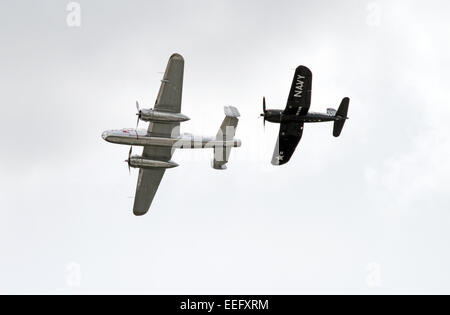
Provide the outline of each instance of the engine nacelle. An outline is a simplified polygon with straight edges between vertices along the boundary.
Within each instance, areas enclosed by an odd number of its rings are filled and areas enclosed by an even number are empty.
[[[139,115],[140,119],[147,122],[160,122],[175,123],[184,122],[190,120],[190,118],[180,113],[172,113],[166,112],[156,111],[152,109],[144,109],[140,110]]]
[[[173,168],[178,166],[178,164],[172,161],[168,161],[168,162],[164,161],[154,160],[147,159],[140,156],[133,156],[129,159],[129,163],[130,167],[136,168],[151,169],[164,169]]]

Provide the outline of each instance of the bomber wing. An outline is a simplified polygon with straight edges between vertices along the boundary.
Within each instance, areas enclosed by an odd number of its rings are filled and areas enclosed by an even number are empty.
[[[180,113],[181,109],[182,94],[184,67],[184,59],[180,54],[175,54],[170,57],[160,88],[154,109],[161,112]],[[165,169],[140,169],[138,179],[135,198],[133,211],[135,215],[143,215],[147,213],[151,205],[165,172]],[[148,132],[149,136],[166,137],[179,137],[179,123],[168,123],[150,122]],[[143,157],[154,160],[167,161],[171,159],[173,152],[172,148],[165,147],[145,146],[143,152]]]
[[[151,205],[165,172],[165,169],[140,169],[138,179],[133,210],[134,214],[138,216],[143,215],[147,213]],[[154,160],[169,161],[172,156],[172,149],[168,147],[152,147],[148,146],[144,148],[143,157]]]
[[[177,113],[181,113],[182,91],[183,86],[184,64],[184,60],[182,56],[178,54],[173,54],[170,58],[165,72],[155,104],[154,109],[162,112]],[[148,129],[148,133],[155,136],[170,137],[179,137],[179,123],[157,123],[151,122]]]

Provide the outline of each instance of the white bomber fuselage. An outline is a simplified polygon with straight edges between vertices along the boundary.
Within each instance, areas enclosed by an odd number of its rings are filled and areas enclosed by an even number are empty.
[[[153,146],[177,148],[184,149],[207,148],[212,148],[220,146],[233,147],[241,147],[241,140],[237,139],[222,141],[212,137],[195,136],[190,134],[183,134],[176,138],[172,137],[168,138],[155,136],[150,136],[147,134],[147,130],[123,129],[121,130],[113,130],[105,131],[102,135],[103,139],[108,142],[117,144],[137,146]]]

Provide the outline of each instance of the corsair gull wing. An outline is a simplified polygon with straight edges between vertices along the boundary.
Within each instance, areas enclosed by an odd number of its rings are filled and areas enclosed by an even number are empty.
[[[289,94],[286,108],[283,113],[285,115],[291,115],[302,116],[307,114],[309,110],[311,102],[312,78],[312,73],[306,66],[300,66],[296,69],[293,80]]]
[[[287,163],[291,158],[296,149],[297,146],[302,137],[304,124],[302,123],[282,123],[280,126],[279,136],[276,144],[271,163],[274,165],[283,165]]]

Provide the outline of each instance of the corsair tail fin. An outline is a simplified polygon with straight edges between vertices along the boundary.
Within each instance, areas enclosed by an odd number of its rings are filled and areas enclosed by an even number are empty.
[[[350,100],[346,96],[342,101],[335,115],[336,119],[334,123],[333,134],[334,137],[339,137],[344,126],[346,119],[348,119],[347,115],[348,113],[349,104]]]
[[[238,118],[240,114],[236,107],[229,106],[225,106],[224,109],[226,117],[223,121],[221,126],[216,136],[216,141],[220,143],[214,146],[214,158],[212,162],[212,167],[215,169],[222,170],[226,169],[226,165],[228,161],[231,152],[231,148],[240,145],[240,141],[234,139],[235,134],[238,123]]]

